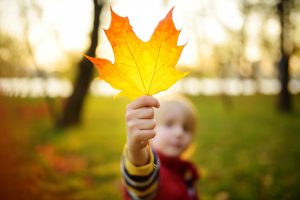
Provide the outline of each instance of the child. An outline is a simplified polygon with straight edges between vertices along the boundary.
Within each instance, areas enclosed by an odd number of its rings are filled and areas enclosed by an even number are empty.
[[[125,199],[134,199],[176,200],[194,200],[198,199],[196,191],[196,181],[200,178],[195,166],[189,161],[182,159],[183,154],[188,148],[193,141],[196,125],[196,119],[195,110],[190,102],[184,98],[180,96],[176,98],[168,98],[162,99],[159,104],[158,100],[151,96],[142,96],[131,103],[127,105],[126,112],[127,140],[122,158],[121,165],[122,178],[125,192]]]

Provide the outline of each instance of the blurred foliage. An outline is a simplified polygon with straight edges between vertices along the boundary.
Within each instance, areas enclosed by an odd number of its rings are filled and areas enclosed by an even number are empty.
[[[28,69],[25,68],[29,67],[25,65],[26,61],[25,56],[26,58],[27,54],[24,47],[18,39],[6,33],[0,31],[0,77],[17,77],[23,75],[23,76],[28,74],[27,73]],[[20,52],[22,52],[24,56],[20,56]]]
[[[84,113],[85,123],[79,126],[66,130],[52,129],[46,105],[42,99],[11,99],[0,97],[0,103],[1,137],[0,143],[1,149],[1,171],[0,194],[5,194],[4,188],[9,186],[13,194],[17,195],[13,188],[21,194],[26,194],[32,199],[85,199],[121,199],[121,187],[119,165],[121,155],[126,136],[124,116],[127,99],[117,98],[119,99],[88,97]],[[216,199],[220,200],[231,199],[299,199],[300,174],[299,170],[300,158],[299,142],[300,138],[300,96],[294,96],[295,110],[291,115],[284,115],[273,110],[274,96],[231,97],[233,103],[230,109],[217,97],[202,97],[190,97],[198,108],[199,116],[199,129],[195,140],[197,148],[192,158],[198,165],[202,175],[202,180],[198,185],[204,200]],[[15,178],[11,179],[12,173]],[[15,184],[21,186],[16,188]]]

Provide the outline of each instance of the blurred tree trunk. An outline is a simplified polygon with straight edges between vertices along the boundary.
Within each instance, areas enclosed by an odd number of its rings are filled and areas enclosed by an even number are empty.
[[[82,58],[78,65],[78,73],[74,83],[74,89],[71,95],[67,100],[65,105],[63,109],[63,112],[57,123],[58,127],[68,127],[80,123],[81,115],[85,98],[88,92],[93,73],[93,64],[89,61],[83,57]],[[100,23],[100,15],[103,5],[103,3],[99,0],[93,0],[94,8],[94,18],[92,31],[90,37],[91,42],[90,46],[86,52],[87,55],[94,57],[95,55],[96,48],[98,44],[98,31]]]
[[[291,111],[292,107],[291,100],[291,96],[290,92],[288,88],[289,78],[290,80],[289,71],[289,61],[290,55],[292,52],[291,48],[291,43],[292,42],[288,41],[290,37],[289,32],[291,28],[289,23],[290,19],[290,13],[292,6],[292,0],[281,0],[277,5],[277,11],[279,16],[281,28],[280,41],[280,48],[281,56],[280,60],[278,64],[279,79],[281,84],[281,89],[278,98],[278,106],[280,110],[284,112],[288,112]]]

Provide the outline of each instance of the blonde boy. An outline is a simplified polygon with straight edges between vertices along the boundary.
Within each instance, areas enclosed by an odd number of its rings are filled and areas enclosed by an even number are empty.
[[[182,156],[190,146],[194,138],[196,127],[196,116],[194,107],[186,98],[179,96],[168,98],[161,98],[160,102],[152,96],[143,96],[128,104],[126,111],[127,142],[125,145],[121,163],[121,168],[124,186],[124,199],[138,199],[173,200],[194,200],[199,198],[196,192],[195,184],[199,177],[196,167],[189,161],[182,159]]]

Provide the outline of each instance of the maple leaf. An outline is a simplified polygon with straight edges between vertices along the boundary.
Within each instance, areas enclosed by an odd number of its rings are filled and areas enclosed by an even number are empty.
[[[97,66],[99,77],[107,82],[114,88],[121,91],[118,95],[126,96],[133,99],[143,95],[152,95],[167,89],[171,86],[178,80],[185,76],[190,72],[182,72],[175,69],[175,66],[185,45],[178,46],[177,43],[180,32],[181,31],[176,29],[172,18],[172,14],[174,7],[168,13],[165,18],[161,20],[155,29],[149,41],[145,42],[139,39],[134,32],[129,22],[128,17],[122,17],[118,15],[111,9],[111,22],[110,27],[106,30],[104,30],[113,50],[115,61],[114,63],[108,60],[100,58],[96,58],[84,56]]]

